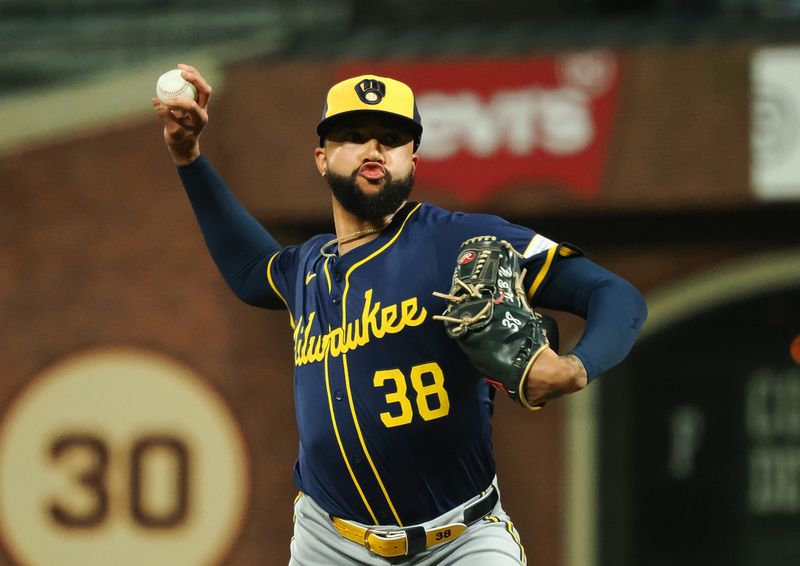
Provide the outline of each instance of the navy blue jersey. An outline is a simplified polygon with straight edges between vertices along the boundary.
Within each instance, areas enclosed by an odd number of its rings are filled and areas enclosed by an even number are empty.
[[[322,256],[321,247],[335,236],[331,234],[317,236],[298,246],[283,248],[269,259],[267,274],[270,287],[287,306],[294,335],[294,388],[300,447],[294,475],[297,486],[333,515],[369,524],[417,524],[444,513],[487,488],[495,475],[490,420],[492,409],[489,386],[473,368],[456,343],[446,335],[443,324],[431,318],[445,310],[444,300],[433,297],[432,290],[448,291],[461,242],[478,235],[493,235],[506,240],[527,257],[522,263],[529,270],[528,285],[533,296],[559,246],[531,230],[490,215],[449,212],[429,204],[408,203],[377,238],[340,256]]]

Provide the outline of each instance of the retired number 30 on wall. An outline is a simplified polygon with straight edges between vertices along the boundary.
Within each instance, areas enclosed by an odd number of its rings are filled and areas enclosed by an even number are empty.
[[[218,563],[235,541],[245,516],[249,473],[245,447],[238,425],[221,398],[192,371],[162,356],[129,349],[107,349],[76,355],[40,373],[20,395],[4,415],[0,432],[0,537],[7,552],[20,564],[36,565],[165,564],[176,566]]]

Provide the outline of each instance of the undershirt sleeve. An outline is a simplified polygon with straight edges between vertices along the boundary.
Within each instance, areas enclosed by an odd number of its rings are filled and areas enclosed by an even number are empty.
[[[268,263],[282,249],[264,227],[242,206],[207,160],[202,155],[189,165],[178,166],[178,174],[186,192],[212,258],[226,282],[238,298],[249,304],[266,308],[285,308],[284,301],[275,291],[268,280],[266,271]]]
[[[570,353],[576,355],[584,364],[590,382],[622,361],[631,349],[647,317],[646,303],[638,290],[625,279],[603,268],[584,257],[568,257],[554,262],[549,271],[548,276],[537,295],[536,306],[573,313],[585,319],[586,323],[582,337]]]

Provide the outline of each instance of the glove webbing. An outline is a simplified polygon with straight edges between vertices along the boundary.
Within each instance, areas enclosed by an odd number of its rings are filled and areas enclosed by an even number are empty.
[[[455,295],[434,291],[432,294],[437,297],[450,301],[457,304],[466,300],[470,297],[477,298],[481,298],[480,291],[484,288],[484,284],[480,283],[472,285],[457,278],[453,280],[464,288],[468,294]],[[468,326],[473,324],[486,318],[491,310],[491,306],[488,302],[482,310],[470,317],[466,316],[460,319],[445,315],[433,315],[432,319],[448,322],[459,325],[461,331],[465,330]],[[517,251],[508,241],[500,240],[498,243],[504,246],[519,258],[523,260],[525,256]],[[526,274],[526,269],[523,268],[515,283],[515,287],[521,287],[521,284]],[[488,254],[483,254],[478,258],[477,273],[481,270]],[[476,239],[481,239],[484,237],[477,237]]]

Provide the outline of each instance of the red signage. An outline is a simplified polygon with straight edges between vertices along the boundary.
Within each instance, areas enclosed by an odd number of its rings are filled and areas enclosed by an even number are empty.
[[[416,180],[428,189],[455,192],[464,202],[476,203],[489,194],[523,184],[542,184],[555,185],[584,198],[596,197],[610,139],[618,88],[617,59],[609,52],[586,52],[534,58],[468,62],[447,62],[412,64],[369,63],[349,65],[338,69],[340,78],[370,73],[392,77],[408,83],[415,92],[424,129]]]

